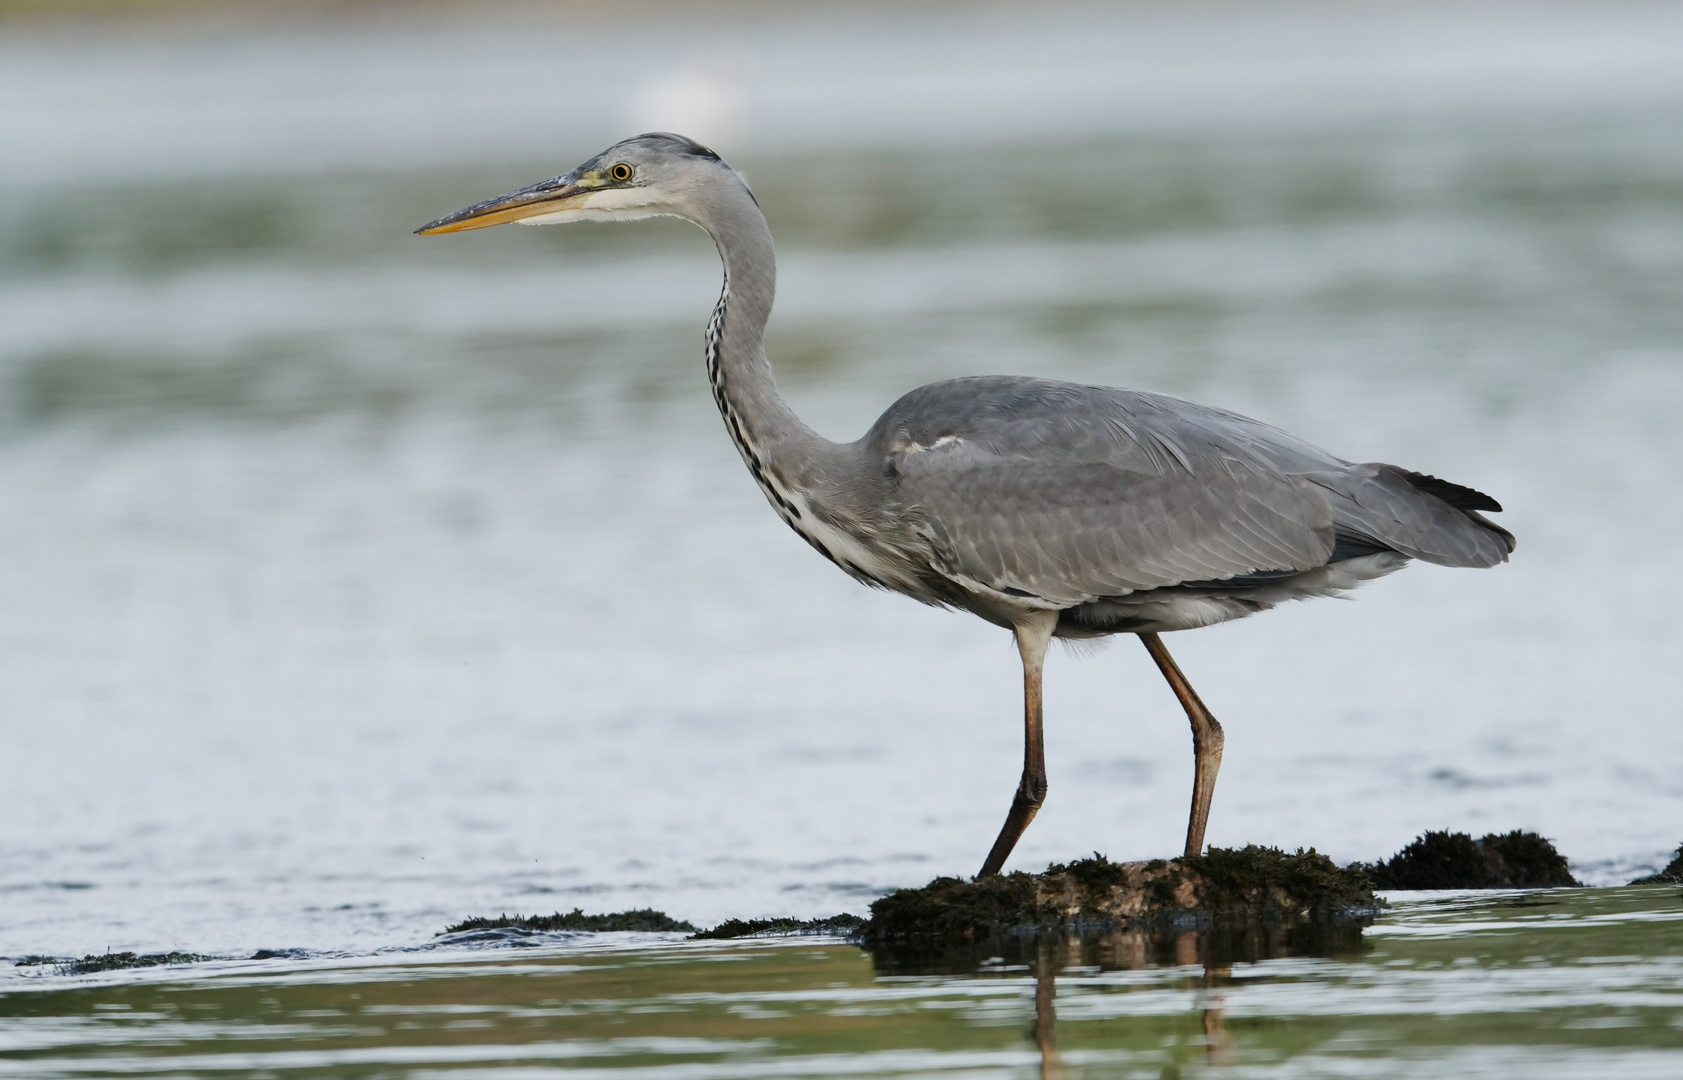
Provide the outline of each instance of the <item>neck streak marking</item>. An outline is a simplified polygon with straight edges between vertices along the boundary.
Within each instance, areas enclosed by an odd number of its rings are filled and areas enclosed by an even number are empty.
[[[809,545],[856,580],[874,587],[896,588],[918,595],[919,590],[892,572],[866,537],[852,535],[827,522],[808,499],[780,476],[755,443],[754,434],[731,396],[723,354],[725,325],[731,296],[731,281],[727,267],[720,298],[707,325],[705,335],[706,368],[714,399],[732,440],[760,488],[782,518]],[[808,513],[803,515],[802,502],[807,503]]]
[[[762,490],[784,518],[792,525],[803,517],[800,508],[784,492],[751,439],[727,391],[727,377],[721,362],[724,326],[730,295],[730,278],[727,270],[721,295],[707,326],[705,335],[707,372],[715,401],[732,439],[748,468]]]

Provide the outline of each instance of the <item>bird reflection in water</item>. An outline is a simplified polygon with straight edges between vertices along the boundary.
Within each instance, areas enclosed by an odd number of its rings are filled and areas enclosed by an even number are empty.
[[[1215,1066],[1231,1065],[1235,1062],[1236,1050],[1234,1039],[1225,1028],[1225,997],[1219,989],[1231,979],[1232,967],[1213,968],[1205,966],[1200,1008],[1208,1064]]]
[[[1193,991],[1193,1009],[1199,1020],[1196,1028],[1179,1028],[1190,1037],[1171,1040],[1182,1048],[1164,1075],[1173,1076],[1183,1062],[1180,1053],[1201,1054],[1207,1066],[1225,1066],[1237,1063],[1237,1043],[1226,1027],[1226,988],[1231,985],[1234,965],[1287,957],[1348,955],[1366,950],[1361,933],[1366,920],[1271,922],[1245,920],[1232,924],[1205,924],[1195,928],[1158,927],[993,936],[973,944],[876,944],[871,947],[873,965],[880,975],[1033,976],[1034,1020],[1028,1034],[1041,1056],[1041,1076],[1047,1080],[1067,1076],[1062,1054],[1070,1052],[1068,1031],[1060,1051],[1057,1011],[1058,976],[1062,975],[1092,993],[1127,989],[1091,979],[1099,972],[1174,968],[1188,973],[1180,987]],[[1093,1030],[1082,1023],[1074,1029],[1090,1036]]]
[[[1231,964],[1216,966],[1199,963],[1199,931],[1189,930],[1174,936],[1175,966],[1202,968],[1195,982],[1206,1064],[1213,1067],[1233,1065],[1236,1059],[1235,1042],[1225,1027],[1225,996],[1220,989],[1233,977]],[[1041,1058],[1040,1080],[1062,1080],[1065,1075],[1059,1053],[1056,1010],[1057,976],[1065,967],[1057,944],[1046,943],[1039,949],[1035,962],[1034,1019],[1031,1034]],[[1127,939],[1121,943],[1128,952],[1144,960],[1146,953],[1143,933],[1116,936]]]
[[[1057,966],[1051,956],[1051,948],[1042,949],[1036,967],[1035,1016],[1032,1034],[1041,1056],[1041,1080],[1060,1080],[1063,1075],[1057,1045],[1056,1014],[1055,1007]]]

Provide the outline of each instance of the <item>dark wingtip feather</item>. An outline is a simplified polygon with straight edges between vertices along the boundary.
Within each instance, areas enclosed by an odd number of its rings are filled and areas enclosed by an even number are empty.
[[[1516,539],[1512,533],[1484,517],[1476,511],[1467,511],[1468,517],[1499,537],[1505,545],[1508,553],[1513,553],[1516,549]]]
[[[1465,511],[1502,512],[1502,505],[1493,498],[1474,489],[1425,474],[1399,470],[1412,486],[1424,493],[1434,496],[1456,508]]]

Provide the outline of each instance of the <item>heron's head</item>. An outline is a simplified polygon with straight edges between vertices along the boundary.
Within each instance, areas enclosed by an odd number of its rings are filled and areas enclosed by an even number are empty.
[[[723,174],[740,184],[740,178],[711,150],[683,136],[653,132],[628,139],[604,151],[567,174],[480,202],[434,221],[415,231],[422,236],[473,230],[509,222],[532,225],[591,220],[628,220],[665,214],[696,219],[702,193],[715,189]]]

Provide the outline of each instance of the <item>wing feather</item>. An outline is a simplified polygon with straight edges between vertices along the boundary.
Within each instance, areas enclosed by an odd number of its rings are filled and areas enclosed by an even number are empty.
[[[933,450],[905,455],[899,463],[900,485],[909,505],[937,525],[941,556],[956,573],[1001,591],[1018,590],[1059,603],[1074,603],[1194,580],[1222,579],[1262,571],[1309,569],[1325,562],[1332,549],[1332,519],[1325,493],[1292,477],[1187,471],[1176,462],[1162,473],[1141,472],[1098,463],[1060,463],[1002,454],[961,441]]]

